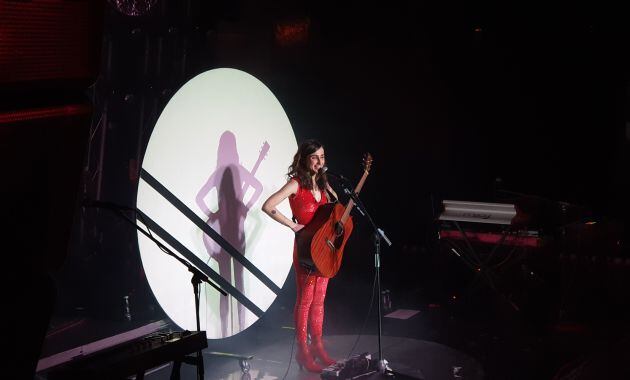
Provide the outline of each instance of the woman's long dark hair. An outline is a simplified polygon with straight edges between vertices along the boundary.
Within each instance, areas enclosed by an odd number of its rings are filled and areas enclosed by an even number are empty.
[[[308,164],[310,163],[309,156],[316,152],[316,151],[324,146],[316,140],[310,139],[301,143],[296,154],[294,156],[292,164],[289,166],[289,170],[287,174],[289,178],[297,178],[302,186],[310,190],[314,188]],[[326,174],[321,172],[316,175],[315,180],[319,189],[323,191],[326,189],[327,181]]]

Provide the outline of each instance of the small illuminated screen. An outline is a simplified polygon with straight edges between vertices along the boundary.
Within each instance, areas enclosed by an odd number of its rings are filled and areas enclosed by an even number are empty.
[[[182,207],[176,205],[178,201],[219,234],[279,288],[283,286],[292,264],[293,234],[290,229],[274,221],[261,211],[264,200],[286,183],[286,172],[297,147],[295,135],[285,112],[273,93],[259,80],[243,71],[221,68],[205,72],[188,81],[172,98],[162,112],[152,132],[141,168],[169,191],[171,199],[141,176],[137,196],[137,208],[188,251],[185,255],[173,247],[175,243],[152,230],[152,235],[180,257],[187,257],[204,273],[215,272],[258,309],[257,314],[238,300],[234,292],[226,297],[205,282],[200,285],[200,329],[206,331],[209,340],[232,336],[250,327],[271,304],[277,295],[258,275],[242,265],[182,212]],[[142,264],[154,296],[167,315],[182,329],[196,330],[195,301],[191,279],[192,275],[184,265],[161,250],[157,244],[139,232],[138,241]],[[286,215],[292,215],[286,200],[277,208]],[[146,228],[151,222],[139,217],[138,224]]]

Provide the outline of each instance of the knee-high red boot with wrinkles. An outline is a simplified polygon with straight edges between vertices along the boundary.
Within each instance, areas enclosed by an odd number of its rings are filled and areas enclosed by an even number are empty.
[[[309,325],[311,336],[311,342],[310,349],[316,359],[326,367],[337,362],[329,356],[325,349],[322,338],[323,333],[324,305],[325,295],[329,278],[317,277],[315,282],[313,300],[310,308],[309,319]]]
[[[317,277],[298,272],[296,277],[297,285],[297,297],[294,312],[296,335],[297,350],[296,359],[301,368],[305,368],[311,372],[320,373],[323,368],[319,364],[315,362],[313,354],[307,342],[307,333],[309,314],[312,304],[315,285]]]

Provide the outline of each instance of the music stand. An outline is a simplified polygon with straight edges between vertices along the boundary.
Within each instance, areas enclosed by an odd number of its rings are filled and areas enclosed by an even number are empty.
[[[189,262],[175,254],[163,244],[153,237],[151,233],[142,229],[122,211],[131,211],[137,215],[143,215],[135,208],[127,207],[108,202],[91,202],[86,206],[109,209],[117,215],[134,226],[139,231],[152,241],[164,252],[173,257],[183,265],[187,267],[188,271],[192,273],[191,281],[195,298],[195,310],[197,331],[200,331],[199,300],[199,287],[202,282],[206,282],[218,291],[222,296],[227,296],[227,293],[217,285],[210,281],[209,278]],[[204,380],[204,368],[202,352],[198,350],[196,358],[185,357],[180,361],[175,361],[171,375],[171,379],[179,379],[179,371],[182,361],[187,363],[192,364],[197,366],[197,380]]]

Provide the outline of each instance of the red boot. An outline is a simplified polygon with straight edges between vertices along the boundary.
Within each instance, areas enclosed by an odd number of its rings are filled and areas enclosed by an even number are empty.
[[[322,339],[322,335],[324,315],[324,301],[328,282],[328,278],[318,277],[315,283],[313,299],[310,309],[309,318],[309,324],[311,335],[311,344],[310,349],[315,358],[326,367],[327,367],[337,362],[329,356],[324,347]]]
[[[309,313],[311,306],[315,287],[316,277],[305,274],[298,271],[296,278],[297,288],[297,297],[294,312],[296,335],[297,353],[295,358],[301,368],[306,368],[309,372],[321,373],[323,368],[314,361],[313,354],[310,350],[307,341],[307,328]]]
[[[332,359],[325,350],[323,342],[320,335],[320,337],[313,337],[310,348],[313,355],[316,359],[326,367],[336,363],[336,360]]]
[[[304,342],[298,342],[298,350],[296,356],[296,360],[299,365],[301,369],[304,368],[310,372],[321,373],[323,369],[319,364],[314,361],[313,357],[313,353],[309,350],[309,346]]]

